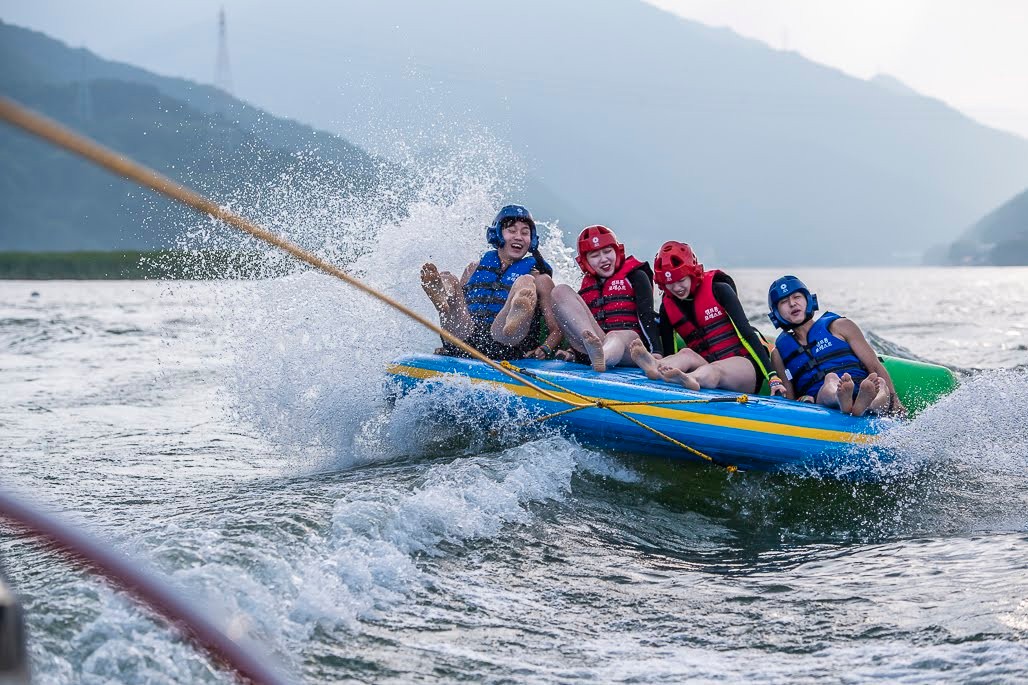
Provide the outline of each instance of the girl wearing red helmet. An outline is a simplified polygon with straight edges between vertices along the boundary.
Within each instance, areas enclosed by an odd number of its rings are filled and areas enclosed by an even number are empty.
[[[663,293],[659,314],[659,329],[664,350],[675,350],[675,334],[685,341],[686,347],[658,361],[638,344],[629,350],[637,365],[644,370],[649,378],[676,382],[690,389],[717,388],[756,394],[767,380],[771,394],[784,394],[784,387],[773,368],[764,341],[750,323],[739,300],[734,281],[720,270],[704,270],[689,245],[674,241],[663,244],[654,261],[654,276]]]
[[[487,251],[479,261],[469,264],[460,280],[450,272],[440,272],[434,264],[426,262],[421,271],[422,286],[439,313],[441,326],[493,359],[512,359],[541,355],[540,348],[550,349],[560,342],[561,334],[548,303],[553,284],[549,276],[553,272],[538,250],[538,236],[535,223],[527,209],[519,205],[509,205],[502,208],[486,231],[487,240],[494,249]],[[542,316],[547,319],[550,331],[545,344],[539,345]],[[439,353],[462,356],[462,351],[445,342]]]
[[[584,363],[588,361],[598,373],[618,364],[633,364],[627,348],[634,342],[649,350],[660,351],[653,304],[652,272],[649,265],[625,254],[624,247],[610,228],[595,225],[584,228],[579,236],[577,261],[584,275],[581,287],[577,292],[567,285],[557,285],[552,292],[553,305],[557,320],[578,360]]]

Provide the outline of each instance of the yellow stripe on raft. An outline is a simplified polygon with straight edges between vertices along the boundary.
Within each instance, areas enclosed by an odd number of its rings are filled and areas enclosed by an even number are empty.
[[[679,421],[792,437],[831,442],[852,443],[872,443],[878,436],[859,433],[803,427],[757,420],[722,416],[661,407],[656,405],[628,406],[618,407],[623,412],[637,415],[650,416]],[[446,376],[458,376],[469,379],[472,383],[483,383],[502,387],[516,395],[537,400],[552,402],[549,398],[526,386],[502,381],[473,378],[455,373],[449,373],[402,365],[389,365],[387,373],[423,380]],[[579,397],[553,390],[554,395],[576,402],[582,402]],[[589,397],[590,400],[606,399]]]

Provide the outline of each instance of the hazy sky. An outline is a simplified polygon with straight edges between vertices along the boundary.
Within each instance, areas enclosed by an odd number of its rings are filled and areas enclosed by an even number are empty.
[[[896,77],[919,92],[945,101],[981,122],[1028,137],[1028,0],[647,0],[654,5],[708,25],[723,26],[777,48],[786,47],[813,60],[865,79],[882,72]]]
[[[863,79],[882,72],[895,76],[919,92],[945,101],[981,122],[1028,137],[1028,0],[648,0],[651,4],[712,26],[725,26],[777,48],[784,47]],[[126,61],[164,73],[159,55],[163,41],[179,41],[182,35],[211,36],[218,5],[228,6],[231,30],[232,6],[240,0],[179,0],[173,3],[153,3],[134,0],[106,0],[90,3],[67,0],[0,0],[0,19],[35,28],[77,46],[83,45],[106,57]],[[192,73],[174,74],[209,82],[213,78],[214,44],[198,56]],[[602,12],[603,1],[597,0],[590,5]]]

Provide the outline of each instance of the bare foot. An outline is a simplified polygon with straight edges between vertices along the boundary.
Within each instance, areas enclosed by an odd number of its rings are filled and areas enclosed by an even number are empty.
[[[449,313],[449,305],[444,286],[437,267],[431,263],[425,263],[421,269],[421,280],[423,289],[430,299],[439,313],[444,314]]]
[[[505,336],[513,337],[520,331],[524,330],[530,318],[534,315],[537,301],[537,294],[534,287],[525,287],[517,291],[512,297],[510,310],[504,323],[503,332]]]
[[[647,350],[644,343],[639,339],[633,339],[629,346],[629,354],[634,363],[641,369],[650,380],[658,380],[660,375],[657,369],[657,361],[653,355]]]
[[[890,401],[891,397],[889,388],[884,378],[878,376],[875,381],[876,393],[869,408],[870,411],[879,412],[888,411],[890,407]]]
[[[663,367],[660,372],[665,381],[679,384],[691,390],[700,390],[701,386],[691,375],[683,372],[679,369],[674,367]]]
[[[854,402],[853,394],[854,382],[850,374],[846,373],[840,378],[837,394],[837,399],[839,404],[839,408],[842,413],[847,414],[851,413]]]
[[[875,398],[878,392],[878,384],[881,380],[876,373],[872,373],[860,383],[857,396],[852,404],[851,413],[855,416],[862,416],[867,410],[871,403]]]
[[[591,361],[593,370],[599,373],[606,371],[606,364],[603,347],[603,342],[592,330],[587,330],[582,333],[582,342]]]

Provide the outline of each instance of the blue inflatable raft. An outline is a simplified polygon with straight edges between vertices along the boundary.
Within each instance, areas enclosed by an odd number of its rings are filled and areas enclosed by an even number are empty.
[[[557,361],[520,360],[513,363],[529,381],[563,399],[581,402],[581,397],[613,403],[622,414],[596,406],[554,416],[545,423],[559,425],[585,445],[608,450],[716,463],[745,470],[811,472],[846,478],[874,478],[880,465],[894,456],[877,444],[879,436],[899,422],[893,419],[849,416],[828,408],[781,399],[709,390],[693,391],[661,381],[649,381],[638,368],[616,368],[600,375],[587,366]],[[543,416],[566,410],[570,405],[517,382],[480,361],[421,353],[396,360],[388,369],[397,395],[428,382],[430,392],[465,392],[446,380],[461,376],[518,399],[532,415]]]

